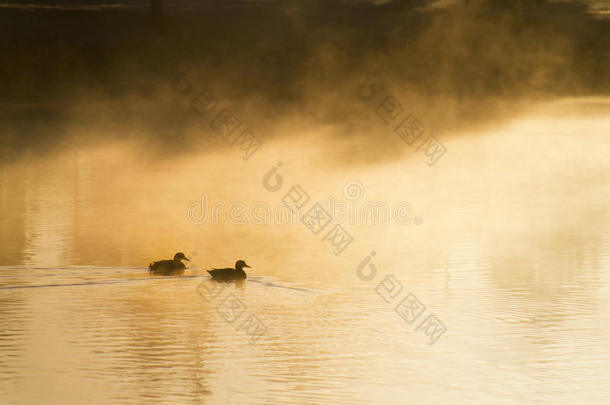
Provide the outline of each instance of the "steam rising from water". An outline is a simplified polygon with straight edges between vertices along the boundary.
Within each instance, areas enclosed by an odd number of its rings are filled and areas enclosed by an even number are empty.
[[[374,110],[383,97],[392,96],[434,136],[447,137],[466,128],[492,124],[517,115],[533,103],[566,95],[606,94],[610,91],[608,53],[610,47],[609,22],[587,13],[587,7],[578,2],[472,0],[466,5],[460,2],[437,7],[438,2],[392,2],[376,5],[347,2],[316,2],[294,9],[293,4],[258,3],[257,7],[215,7],[208,14],[172,15],[172,7],[161,27],[141,13],[121,11],[55,13],[51,11],[32,13],[8,9],[1,11],[4,21],[0,45],[6,55],[2,75],[8,79],[2,86],[6,98],[2,117],[3,162],[11,162],[24,153],[41,153],[115,139],[131,138],[142,143],[142,153],[156,159],[216,145],[208,123],[192,110],[190,104],[203,90],[208,90],[262,141],[331,126],[330,138],[341,146],[336,157],[346,162],[364,159],[354,146],[396,138],[394,131],[379,121]],[[365,80],[373,80],[381,99],[365,104],[358,96],[358,89]],[[391,159],[397,156],[396,147],[381,147],[366,154],[366,159]],[[175,91],[177,82],[190,86],[188,93]]]

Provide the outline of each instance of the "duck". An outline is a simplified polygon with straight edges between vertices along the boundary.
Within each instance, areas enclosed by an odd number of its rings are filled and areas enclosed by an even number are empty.
[[[186,267],[182,261],[182,260],[191,261],[182,253],[180,252],[175,254],[173,260],[163,260],[150,263],[149,267],[149,271],[151,274],[164,275],[178,275],[183,274]]]
[[[235,264],[235,268],[228,268],[207,270],[214,280],[219,281],[229,281],[246,279],[247,275],[243,269],[245,267],[252,268],[246,264],[244,260],[238,260]]]

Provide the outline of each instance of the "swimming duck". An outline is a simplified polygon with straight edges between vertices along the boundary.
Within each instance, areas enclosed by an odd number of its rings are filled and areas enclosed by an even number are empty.
[[[154,262],[149,265],[149,272],[153,274],[164,275],[178,275],[183,274],[186,267],[182,262],[182,260],[190,260],[182,253],[180,252],[175,254],[173,260],[163,260]]]
[[[229,268],[208,270],[208,272],[215,280],[220,281],[230,281],[235,280],[246,279],[247,275],[243,269],[245,267],[251,268],[242,260],[238,260],[235,264],[235,268]]]

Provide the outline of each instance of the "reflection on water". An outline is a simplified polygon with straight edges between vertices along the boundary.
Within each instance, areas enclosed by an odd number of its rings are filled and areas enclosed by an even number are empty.
[[[26,167],[24,209],[25,245],[23,251],[24,265],[32,265],[58,266],[69,259],[69,234],[72,227],[72,214],[74,210],[69,192],[62,180],[52,173],[42,173],[29,167]]]
[[[315,148],[287,139],[268,144],[246,163],[232,149],[151,164],[139,158],[135,144],[107,145],[3,168],[0,193],[3,216],[0,220],[0,396],[10,403],[240,403],[404,403],[407,398],[417,403],[603,403],[609,394],[610,282],[610,191],[608,185],[608,101],[596,100],[596,113],[573,101],[552,104],[494,130],[445,138],[448,151],[441,165],[430,167],[406,151],[404,160],[365,167],[338,168],[319,158]],[[303,225],[234,225],[224,221],[195,225],[186,221],[187,206],[206,192],[214,201],[275,204],[283,197],[262,187],[262,176],[281,158],[286,182],[306,186],[315,201],[335,195],[340,201],[345,182],[360,181],[368,201],[411,202],[422,225],[346,225],[355,242],[338,257]],[[230,266],[240,257],[254,267],[243,286],[229,285],[228,291],[268,328],[254,346],[236,322],[224,320],[217,300],[199,294],[205,268]],[[185,277],[149,277],[145,266],[151,261],[169,257],[180,250],[194,259]],[[421,319],[407,325],[394,308],[410,292],[426,307]],[[435,314],[448,330],[433,346],[416,327],[426,314]],[[374,289],[389,274],[403,287],[401,293],[388,303]],[[355,269],[372,250],[376,274],[369,282],[358,278]]]

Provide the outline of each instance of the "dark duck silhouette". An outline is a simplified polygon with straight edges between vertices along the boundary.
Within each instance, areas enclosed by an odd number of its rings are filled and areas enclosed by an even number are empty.
[[[175,254],[173,260],[163,260],[154,262],[149,265],[149,271],[151,274],[164,275],[178,275],[183,274],[186,267],[182,262],[182,260],[190,261],[183,253],[180,252]]]
[[[208,270],[208,273],[212,276],[214,280],[221,281],[229,281],[246,279],[248,277],[243,269],[245,267],[251,268],[242,260],[238,260],[235,265],[235,268],[228,268]]]

